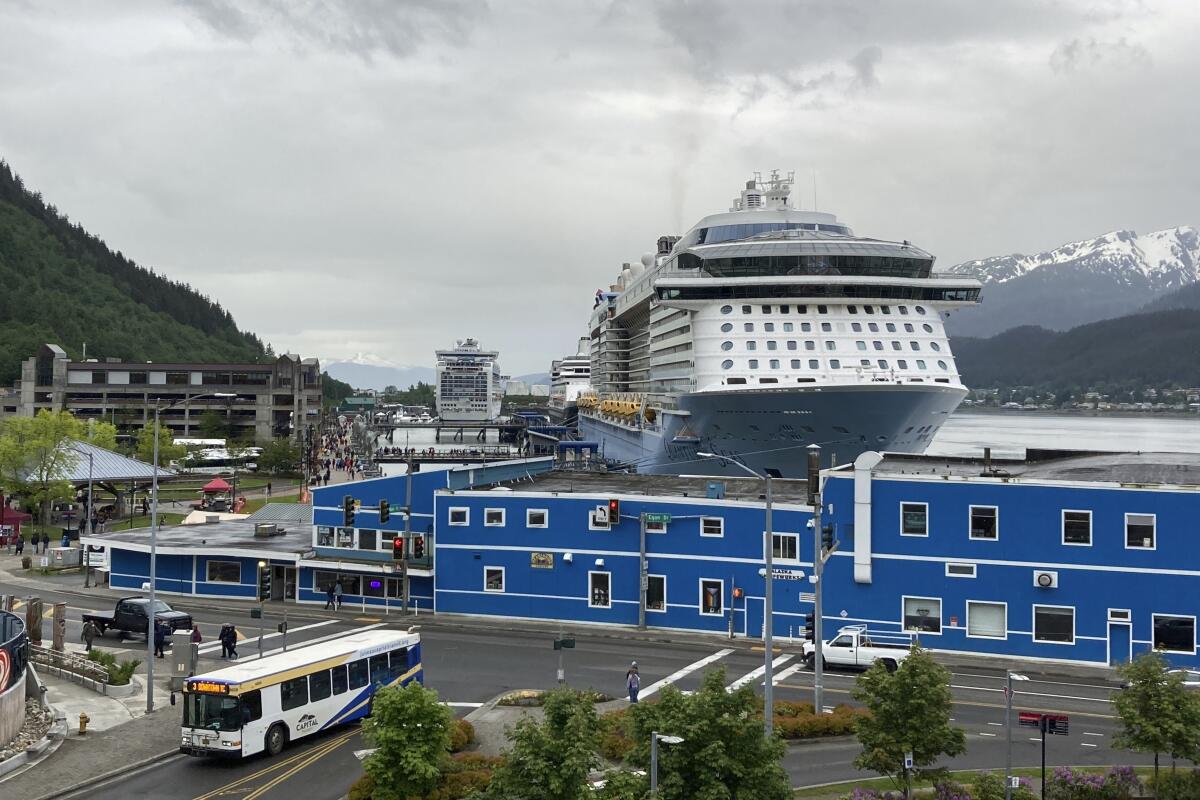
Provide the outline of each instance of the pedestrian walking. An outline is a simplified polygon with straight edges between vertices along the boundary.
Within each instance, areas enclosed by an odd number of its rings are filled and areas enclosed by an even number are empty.
[[[156,622],[154,626],[154,655],[158,658],[165,658],[164,649],[166,640],[167,630],[166,622]]]
[[[198,625],[194,623],[190,638],[191,643],[199,645],[202,641],[202,635]]]
[[[635,705],[638,701],[638,696],[640,689],[640,677],[637,662],[633,661],[626,675],[626,686],[628,693],[630,703]]]
[[[341,610],[343,599],[343,588],[340,577],[335,584],[334,591],[336,603],[336,609]]]
[[[269,499],[272,495],[272,483],[268,482],[266,485],[266,495]]]
[[[221,658],[237,658],[236,646],[237,642],[237,634],[235,626],[231,623],[224,623],[219,634],[219,640],[222,646],[222,653]]]
[[[97,627],[93,621],[89,620],[84,623],[82,634],[82,639],[86,646],[86,652],[92,652],[93,644],[94,639],[99,632]]]
[[[43,533],[41,538],[42,550],[43,553],[47,553],[49,545],[50,539],[48,533]]]
[[[327,589],[327,601],[324,610],[333,610],[335,606],[335,589],[334,585],[330,585]]]
[[[16,539],[16,543],[15,554],[18,556],[22,555],[24,547],[24,535],[18,535]]]

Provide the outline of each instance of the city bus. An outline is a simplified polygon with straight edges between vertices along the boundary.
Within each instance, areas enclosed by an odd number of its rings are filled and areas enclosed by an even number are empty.
[[[412,681],[423,682],[419,633],[374,629],[255,660],[250,660],[187,679],[184,690],[181,752],[191,755],[245,757],[262,752],[276,756],[290,741],[368,716],[374,693],[382,686],[404,685]]]

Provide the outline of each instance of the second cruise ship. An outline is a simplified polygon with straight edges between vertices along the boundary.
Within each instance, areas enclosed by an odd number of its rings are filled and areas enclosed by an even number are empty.
[[[489,422],[498,418],[501,412],[504,380],[498,364],[498,351],[483,351],[477,339],[469,338],[457,342],[454,349],[436,351],[436,409],[439,419],[448,422]]]
[[[781,477],[803,477],[809,444],[822,447],[822,464],[846,463],[865,450],[921,452],[965,395],[940,313],[978,303],[981,284],[971,277],[933,274],[934,256],[911,244],[857,236],[831,213],[798,210],[789,201],[793,178],[774,171],[766,181],[757,176],[746,184],[729,212],[705,217],[681,238],[662,237],[657,253],[625,267],[611,290],[598,292],[589,324],[592,390],[579,398],[579,432],[584,439],[597,441],[607,461],[644,473],[742,475],[744,470],[715,455],[739,461],[755,471]]]

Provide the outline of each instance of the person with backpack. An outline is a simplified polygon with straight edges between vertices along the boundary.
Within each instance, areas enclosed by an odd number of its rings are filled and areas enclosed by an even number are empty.
[[[221,658],[237,658],[236,646],[237,640],[237,636],[236,629],[232,623],[224,623],[219,634],[219,640],[222,646],[222,653]]]
[[[167,631],[167,626],[165,622],[155,622],[154,627],[154,655],[158,658],[165,658],[164,650],[165,646]]]
[[[640,677],[637,662],[633,661],[626,675],[626,686],[628,693],[630,703],[635,705],[638,701],[638,695],[640,691]]]

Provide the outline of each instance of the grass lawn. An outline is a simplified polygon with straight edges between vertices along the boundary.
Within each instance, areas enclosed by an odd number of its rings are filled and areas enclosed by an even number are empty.
[[[248,498],[243,509],[243,513],[252,513],[259,510],[269,502],[280,503],[297,503],[299,500],[299,493],[282,495],[278,494],[274,495],[270,498]]]
[[[895,785],[888,778],[878,778],[853,781],[822,787],[796,789],[793,796],[797,800],[836,800],[848,794],[856,787],[868,788],[880,791],[896,791],[902,788]],[[1035,785],[1035,791],[1040,782],[1041,773],[1039,768],[1013,768],[1013,774],[1030,780]],[[978,771],[955,771],[950,773],[951,780],[964,785],[971,784]],[[1153,776],[1153,767],[1138,767],[1134,770],[1141,780],[1146,781]],[[1107,772],[1107,767],[1074,769],[1078,773],[1095,773],[1102,774]],[[921,782],[913,782],[913,789],[929,788],[932,784]],[[982,771],[992,771],[1003,777],[1003,769]],[[1053,773],[1053,767],[1047,766],[1047,776]]]

